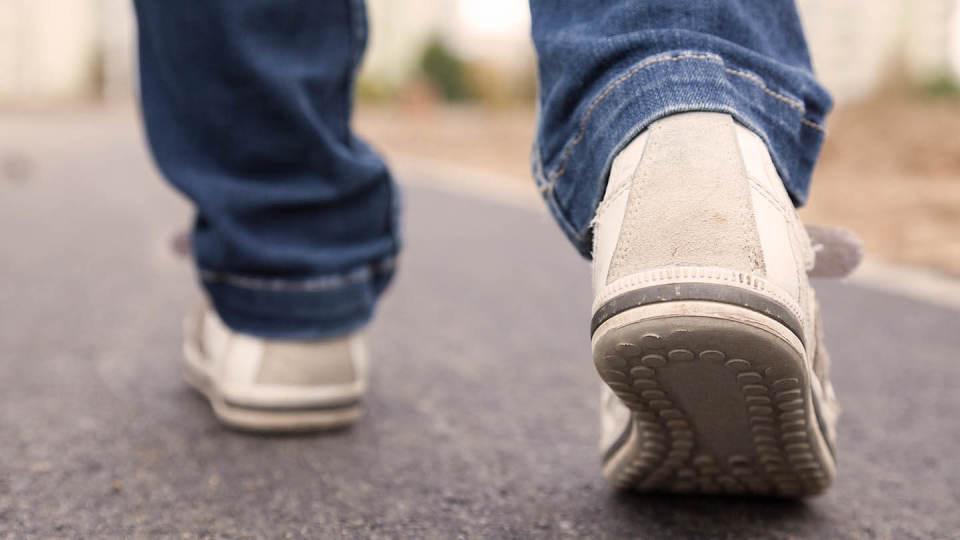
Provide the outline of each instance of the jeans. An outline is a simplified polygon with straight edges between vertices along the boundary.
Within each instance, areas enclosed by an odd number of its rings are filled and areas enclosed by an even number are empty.
[[[399,250],[397,189],[383,160],[350,130],[353,85],[367,39],[366,17],[362,0],[204,0],[136,0],[140,41],[142,111],[152,152],[163,174],[196,205],[193,248],[201,282],[220,317],[234,330],[272,338],[319,338],[347,333],[366,324],[391,278]],[[660,117],[686,111],[725,111],[763,138],[794,202],[800,206],[807,197],[812,170],[822,142],[824,117],[832,105],[828,94],[814,79],[800,22],[792,0],[531,0],[532,34],[538,57],[540,87],[538,132],[532,155],[533,176],[560,227],[582,255],[590,258],[592,218],[602,196],[612,159],[641,131]]]

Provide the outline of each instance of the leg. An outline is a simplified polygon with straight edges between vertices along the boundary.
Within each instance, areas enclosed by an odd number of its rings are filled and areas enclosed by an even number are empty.
[[[805,273],[814,263],[814,252],[792,206],[806,198],[810,175],[822,138],[822,121],[831,101],[812,76],[799,22],[792,1],[724,0],[715,2],[609,1],[601,8],[570,2],[533,0],[534,36],[540,56],[541,118],[533,172],[560,225],[583,255],[594,258],[594,302],[591,329],[594,361],[608,388],[604,400],[604,474],[614,485],[649,491],[695,491],[803,496],[822,492],[834,478],[833,423],[835,415],[815,301]]]
[[[365,44],[366,22],[361,0],[319,2],[236,0],[214,0],[203,2],[138,0],[143,113],[153,154],[163,174],[195,204],[197,212],[193,240],[195,258],[203,285],[222,319],[234,330],[267,338],[312,338],[342,335],[366,323],[391,274],[398,245],[396,234],[396,195],[385,165],[350,129],[353,81]]]
[[[590,224],[605,187],[612,162],[619,151],[658,118],[686,111],[715,111],[729,114],[765,140],[792,199],[799,204],[806,200],[810,177],[823,137],[822,122],[832,102],[813,77],[802,29],[792,0],[725,0],[708,2],[657,0],[640,2],[609,0],[599,9],[595,3],[555,0],[531,0],[534,41],[538,51],[541,86],[541,116],[533,163],[536,180],[563,229],[584,256],[590,257],[592,232]]]
[[[313,430],[346,425],[358,418],[366,385],[366,356],[359,328],[370,319],[376,300],[389,281],[398,249],[395,190],[384,164],[372,150],[352,134],[350,127],[353,81],[365,44],[366,21],[362,1],[232,0],[136,0],[140,39],[143,113],[151,146],[162,173],[194,203],[197,212],[192,244],[200,278],[215,309],[203,308],[185,324],[185,378],[208,398],[217,417],[230,426],[261,431]]]

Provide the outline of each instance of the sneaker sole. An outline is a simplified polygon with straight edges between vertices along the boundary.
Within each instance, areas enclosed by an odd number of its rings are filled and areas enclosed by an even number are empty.
[[[616,487],[647,492],[720,493],[801,497],[822,493],[832,482],[836,472],[833,456],[823,435],[802,344],[795,334],[780,322],[750,309],[710,301],[672,301],[629,309],[606,320],[596,329],[593,339],[594,362],[601,377],[632,412],[632,422],[605,454],[603,474]]]
[[[356,422],[363,415],[363,408],[359,398],[335,403],[303,404],[276,406],[258,405],[235,402],[224,397],[218,390],[213,380],[199,364],[199,351],[188,342],[184,348],[184,366],[183,377],[186,382],[208,400],[217,419],[225,425],[236,430],[266,433],[289,433],[322,431],[343,428]]]

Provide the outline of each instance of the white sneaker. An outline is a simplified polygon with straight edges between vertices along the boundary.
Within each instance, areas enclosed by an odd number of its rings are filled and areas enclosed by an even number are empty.
[[[606,193],[595,219],[592,343],[594,362],[606,385],[603,406],[603,475],[616,486],[649,491],[762,494],[803,497],[824,491],[835,478],[834,427],[837,410],[827,375],[827,356],[821,340],[816,301],[806,273],[815,266],[815,252],[778,175],[763,141],[724,113],[684,113],[660,119],[625,148],[614,161]]]
[[[328,340],[302,341],[268,340],[235,332],[225,326],[213,310],[205,307],[186,319],[184,348],[185,360],[185,380],[208,399],[217,418],[230,427],[256,431],[305,431],[335,428],[351,424],[359,418],[362,412],[361,402],[366,386],[367,372],[365,347],[361,333]]]

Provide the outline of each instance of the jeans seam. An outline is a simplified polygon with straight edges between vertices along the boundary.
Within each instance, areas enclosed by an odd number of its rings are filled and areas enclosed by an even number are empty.
[[[781,93],[771,90],[763,79],[754,73],[748,71],[732,68],[724,65],[724,70],[729,73],[743,78],[753,83],[760,88],[763,92],[780,101],[786,104],[792,108],[802,113],[805,113],[805,108],[802,102],[796,99]]]
[[[396,260],[394,256],[344,273],[323,275],[301,280],[291,280],[275,278],[268,278],[210,270],[199,268],[198,273],[204,283],[221,284],[243,289],[266,292],[288,292],[311,293],[330,291],[368,282],[381,275],[388,273],[394,269]]]
[[[576,229],[567,217],[563,208],[556,199],[552,184],[548,185],[548,181],[544,173],[540,148],[538,143],[535,140],[531,153],[531,161],[533,177],[539,193],[543,198],[547,205],[548,209],[556,218],[558,223],[563,231],[578,244],[583,241],[584,235],[578,231]]]
[[[557,180],[565,173],[567,163],[572,155],[573,151],[583,139],[586,134],[589,122],[594,112],[605,99],[615,90],[625,83],[631,78],[645,69],[666,62],[695,61],[706,61],[721,65],[726,72],[744,79],[759,87],[763,92],[805,115],[806,109],[801,101],[770,89],[762,78],[753,73],[728,67],[720,56],[714,54],[689,52],[687,53],[658,55],[643,60],[609,83],[597,97],[590,104],[580,121],[577,133],[566,145],[553,172],[547,175],[546,180],[541,188],[543,192],[551,191]],[[801,123],[821,131],[825,130],[821,125],[805,118],[801,118]]]

